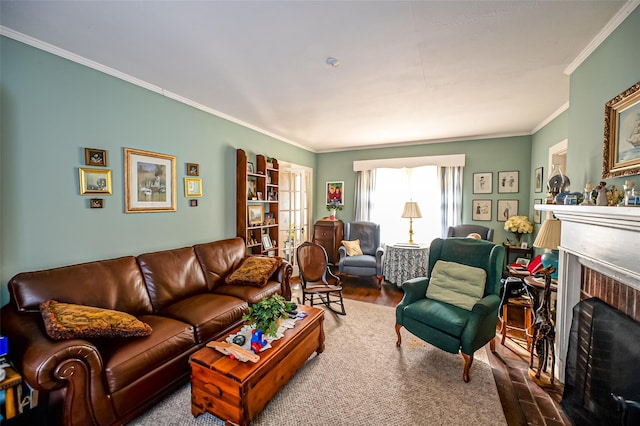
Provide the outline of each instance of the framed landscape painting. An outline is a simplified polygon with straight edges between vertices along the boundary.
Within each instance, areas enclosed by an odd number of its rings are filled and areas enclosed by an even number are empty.
[[[168,155],[128,148],[124,148],[125,166],[125,213],[150,212],[176,212],[176,157]]]
[[[603,167],[602,178],[609,178],[640,174],[640,81],[615,97],[605,104],[604,142],[603,153]]]

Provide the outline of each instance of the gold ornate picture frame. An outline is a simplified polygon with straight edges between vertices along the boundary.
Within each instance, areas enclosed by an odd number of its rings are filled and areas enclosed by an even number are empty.
[[[79,183],[80,195],[111,194],[112,194],[112,187],[111,170],[101,169],[79,168]]]
[[[128,148],[124,148],[125,170],[125,213],[152,212],[176,212],[176,157],[168,155]]]
[[[602,177],[607,178],[619,177],[640,174],[640,81],[606,103],[605,108]]]
[[[185,178],[184,181],[185,193],[185,197],[202,197],[202,178]]]

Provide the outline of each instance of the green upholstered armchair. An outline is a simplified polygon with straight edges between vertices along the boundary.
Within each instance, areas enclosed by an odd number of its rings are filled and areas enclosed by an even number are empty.
[[[464,359],[463,381],[468,382],[474,352],[490,342],[493,351],[498,316],[500,281],[504,257],[504,247],[487,241],[468,238],[449,238],[447,239],[435,239],[430,246],[428,272],[428,276],[409,280],[403,283],[404,297],[396,308],[396,320],[397,346],[401,345],[400,329],[404,326],[406,330],[423,340],[441,349],[451,353],[461,353]],[[484,288],[479,284],[484,281]]]

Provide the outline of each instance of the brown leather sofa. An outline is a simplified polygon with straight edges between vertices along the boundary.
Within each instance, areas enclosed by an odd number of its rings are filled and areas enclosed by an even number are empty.
[[[46,403],[60,425],[112,425],[127,423],[187,380],[190,373],[188,362],[189,356],[209,341],[220,337],[242,323],[241,317],[249,305],[278,292],[290,300],[289,280],[293,268],[286,262],[273,274],[265,287],[226,285],[225,279],[243,260],[246,251],[242,238],[233,238],[194,246],[99,261],[41,271],[20,273],[9,281],[10,302],[1,309],[1,332],[9,338],[10,358],[28,384],[40,392],[41,404]],[[39,307],[41,303],[52,299],[67,303],[80,304],[126,312],[149,324],[154,331],[147,337],[105,339],[92,341],[77,339],[54,341],[47,336]]]

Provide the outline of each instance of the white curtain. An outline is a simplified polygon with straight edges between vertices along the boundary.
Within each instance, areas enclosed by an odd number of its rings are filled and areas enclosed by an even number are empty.
[[[462,193],[463,167],[457,166],[439,167],[439,173],[441,195],[441,226],[442,238],[446,238],[448,226],[455,226],[461,223],[462,219]]]
[[[376,177],[375,169],[371,170],[363,170],[356,172],[356,183],[355,200],[354,204],[355,208],[355,221],[371,221],[371,212],[373,209],[373,199],[372,195],[375,187],[375,175]]]

